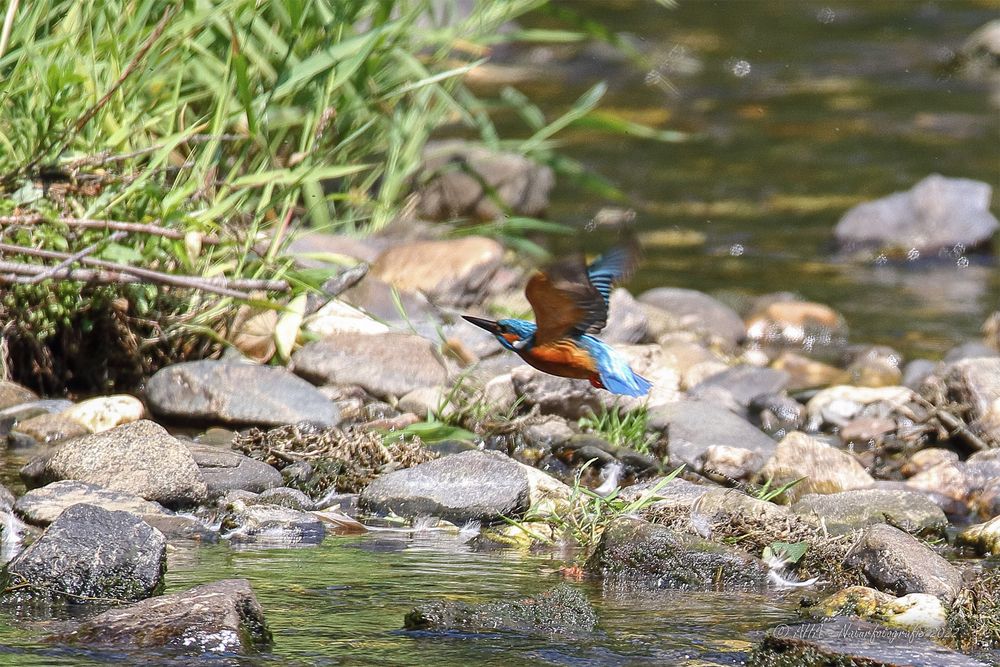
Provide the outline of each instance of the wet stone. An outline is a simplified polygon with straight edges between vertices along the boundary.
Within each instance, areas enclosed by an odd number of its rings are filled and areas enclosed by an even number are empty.
[[[407,630],[419,630],[485,632],[505,631],[536,634],[572,634],[592,632],[596,627],[598,619],[592,605],[579,590],[566,584],[561,584],[541,595],[519,600],[501,600],[480,604],[473,604],[451,601],[435,602],[417,607],[405,616],[404,625]]]
[[[606,529],[596,551],[587,564],[587,570],[604,576],[604,586],[613,590],[653,590],[666,588],[693,590],[762,590],[767,584],[769,569],[763,561],[736,549],[636,519],[623,518],[617,520]]]
[[[166,564],[166,540],[162,534],[131,513],[107,510],[92,505],[78,504],[64,510],[39,539],[12,560],[7,567],[7,585],[31,584],[15,593],[20,595],[61,598],[79,602],[80,598],[110,598],[129,601],[141,599],[154,594],[162,588]]]
[[[176,364],[162,369],[150,378],[147,384],[147,399],[153,412],[164,417],[187,421],[235,424],[278,425],[307,420],[333,426],[340,421],[336,407],[312,385],[281,367],[207,360]]]
[[[250,543],[267,546],[313,545],[323,541],[325,531],[323,523],[319,518],[312,514],[291,509],[277,505],[263,504],[251,505],[238,501],[230,504],[221,520],[222,537],[234,543]]]
[[[911,593],[929,593],[949,602],[962,586],[962,576],[955,567],[919,540],[896,528],[883,524],[876,524],[865,529],[861,537],[844,558],[845,565],[862,571],[873,587],[899,596]]]
[[[90,645],[119,647],[125,649],[171,648],[184,655],[250,654],[270,644],[271,637],[260,605],[247,581],[243,579],[230,579],[204,584],[181,592],[158,596],[135,604],[112,609],[76,624],[71,624],[53,637],[57,641]]]
[[[173,514],[157,503],[145,500],[138,496],[74,480],[63,480],[29,491],[15,501],[13,506],[15,513],[27,523],[40,526],[46,526],[55,520],[69,507],[82,503],[103,508],[109,511],[124,511],[139,515],[166,515]]]

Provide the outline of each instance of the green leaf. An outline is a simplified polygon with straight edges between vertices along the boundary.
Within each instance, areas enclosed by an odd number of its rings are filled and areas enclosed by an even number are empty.
[[[797,563],[804,555],[808,551],[809,543],[804,541],[801,542],[791,543],[776,541],[765,547],[762,558],[766,561],[776,557],[788,563]]]

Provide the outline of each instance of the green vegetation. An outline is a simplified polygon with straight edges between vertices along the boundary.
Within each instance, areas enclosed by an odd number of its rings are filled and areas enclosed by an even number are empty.
[[[604,438],[612,445],[630,448],[642,454],[651,454],[651,449],[657,439],[656,435],[648,433],[646,429],[648,418],[648,411],[644,406],[627,412],[619,408],[603,409],[599,415],[583,417],[578,422],[581,429],[585,432],[592,432]]]
[[[769,502],[773,502],[806,478],[802,477],[788,482],[776,487],[772,487],[773,481],[771,478],[766,479],[764,483],[758,487],[751,489],[750,495],[756,499]]]
[[[490,147],[516,150],[574,174],[583,168],[555,155],[553,137],[561,129],[586,119],[612,131],[617,126],[603,116],[588,118],[606,89],[598,83],[560,116],[550,120],[513,87],[502,90],[497,102],[479,98],[462,79],[500,43],[521,38],[566,40],[570,32],[505,33],[500,26],[547,3],[543,0],[476,3],[465,17],[453,5],[420,0],[111,0],[99,3],[53,2],[8,4],[13,28],[0,47],[0,241],[5,243],[2,281],[11,285],[0,304],[0,319],[14,323],[5,332],[7,373],[51,391],[72,383],[89,390],[132,384],[166,360],[207,354],[233,335],[234,302],[251,302],[255,309],[279,307],[292,294],[316,287],[327,274],[294,270],[281,251],[298,225],[362,233],[380,229],[399,216],[414,185],[426,141],[435,133],[474,135]],[[516,110],[529,129],[526,138],[504,142],[489,117],[499,106]],[[536,221],[514,220],[508,227],[493,225],[492,233],[516,244],[525,232],[552,228]],[[42,269],[62,263],[59,286]],[[156,272],[137,277],[135,266]]]

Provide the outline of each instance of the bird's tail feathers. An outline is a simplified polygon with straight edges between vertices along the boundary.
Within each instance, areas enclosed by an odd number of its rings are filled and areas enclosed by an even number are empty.
[[[621,375],[606,373],[600,375],[601,382],[607,390],[617,394],[632,396],[641,396],[647,394],[652,386],[652,383],[629,369],[627,373]]]

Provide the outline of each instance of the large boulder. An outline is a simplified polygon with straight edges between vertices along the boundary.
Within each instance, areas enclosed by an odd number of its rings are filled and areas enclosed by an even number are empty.
[[[761,480],[769,480],[771,488],[778,488],[788,483],[800,480],[781,495],[790,504],[808,493],[830,494],[853,489],[866,488],[874,485],[874,480],[860,464],[854,456],[800,432],[792,432],[779,442],[772,456],[758,473]]]
[[[196,504],[207,496],[207,487],[195,461],[188,449],[160,426],[148,420],[141,420],[103,432],[72,440],[62,445],[44,462],[42,477],[45,481],[73,479],[128,493],[172,507]]]
[[[847,567],[859,570],[866,576],[873,587],[898,596],[914,593],[929,593],[949,602],[957,594],[962,585],[962,577],[958,569],[917,539],[898,529],[885,524],[877,524],[866,528],[858,541],[845,556],[844,563]]]
[[[767,584],[769,569],[764,562],[737,549],[633,518],[616,519],[604,532],[597,549],[587,564],[587,570],[604,575],[604,586],[617,590],[652,590],[670,588],[705,590],[762,590]]]
[[[16,500],[13,507],[15,513],[27,523],[40,526],[45,526],[51,523],[70,507],[79,504],[86,504],[99,507],[111,511],[123,511],[142,516],[147,515],[171,515],[159,503],[148,501],[138,496],[74,480],[61,480],[27,492]]]
[[[989,209],[992,189],[988,183],[960,178],[948,178],[934,174],[920,181],[909,191],[895,193],[878,200],[860,204],[846,212],[838,223],[834,233],[839,244],[846,249],[871,248],[893,250],[929,255],[944,249],[950,250],[959,245],[963,251],[977,248],[988,244],[1000,225]]]
[[[186,421],[273,426],[304,421],[318,422],[326,426],[337,425],[339,418],[337,407],[315,387],[281,367],[208,360],[175,364],[161,369],[148,380],[146,393],[151,409],[160,416]]]
[[[272,642],[262,609],[247,581],[242,578],[208,583],[180,592],[156,597],[131,605],[115,608],[70,626],[52,638],[57,641],[132,649],[169,648],[184,654],[243,654],[252,653]]]
[[[660,287],[645,292],[638,297],[638,301],[654,308],[647,310],[649,333],[653,335],[674,332],[690,332],[698,335],[710,343],[728,349],[734,349],[745,336],[745,326],[739,315],[731,308],[704,293],[689,289]]]
[[[391,511],[401,516],[414,517],[428,515],[437,516],[456,522],[475,520],[494,521],[522,516],[533,503],[537,506],[547,501],[554,502],[569,495],[566,486],[542,472],[518,462],[498,452],[470,450],[383,475],[374,480],[360,495],[359,504],[367,509],[380,512]]]
[[[131,601],[147,598],[161,589],[166,568],[166,540],[162,534],[131,513],[119,511],[110,511],[91,505],[79,504],[64,510],[39,539],[13,559],[7,566],[4,575],[6,586],[28,584],[17,593],[41,597],[62,598],[78,602],[90,597]]]
[[[755,473],[774,452],[776,445],[774,440],[742,418],[727,409],[706,402],[685,400],[667,404],[650,409],[647,421],[647,429],[664,433],[668,443],[668,452],[672,462],[682,463],[699,471],[709,473],[715,471],[737,478],[745,478]]]
[[[482,237],[467,237],[456,239],[429,241],[418,241],[395,246],[382,253],[372,266],[371,274],[402,291],[421,292],[436,303],[455,305],[466,305],[472,302],[479,293],[490,284],[491,279],[503,260],[504,248],[495,240]]]
[[[947,518],[942,510],[924,494],[902,490],[878,489],[856,489],[827,495],[817,494],[806,494],[792,506],[792,511],[812,523],[823,526],[832,534],[842,534],[877,523],[886,523],[915,535],[943,537],[948,524]]]
[[[377,397],[400,397],[419,387],[443,385],[447,380],[447,371],[433,344],[420,336],[404,333],[391,333],[382,335],[359,336],[351,334],[339,334],[307,344],[293,355],[293,368],[296,373],[316,383],[344,385],[358,385]]]
[[[421,218],[431,220],[448,220],[458,217],[470,217],[482,220],[495,220],[508,213],[536,217],[547,209],[549,192],[554,185],[554,176],[550,167],[539,165],[518,153],[496,152],[485,147],[458,140],[429,142],[425,147],[424,160],[419,179],[424,183],[418,191],[417,213]]]

